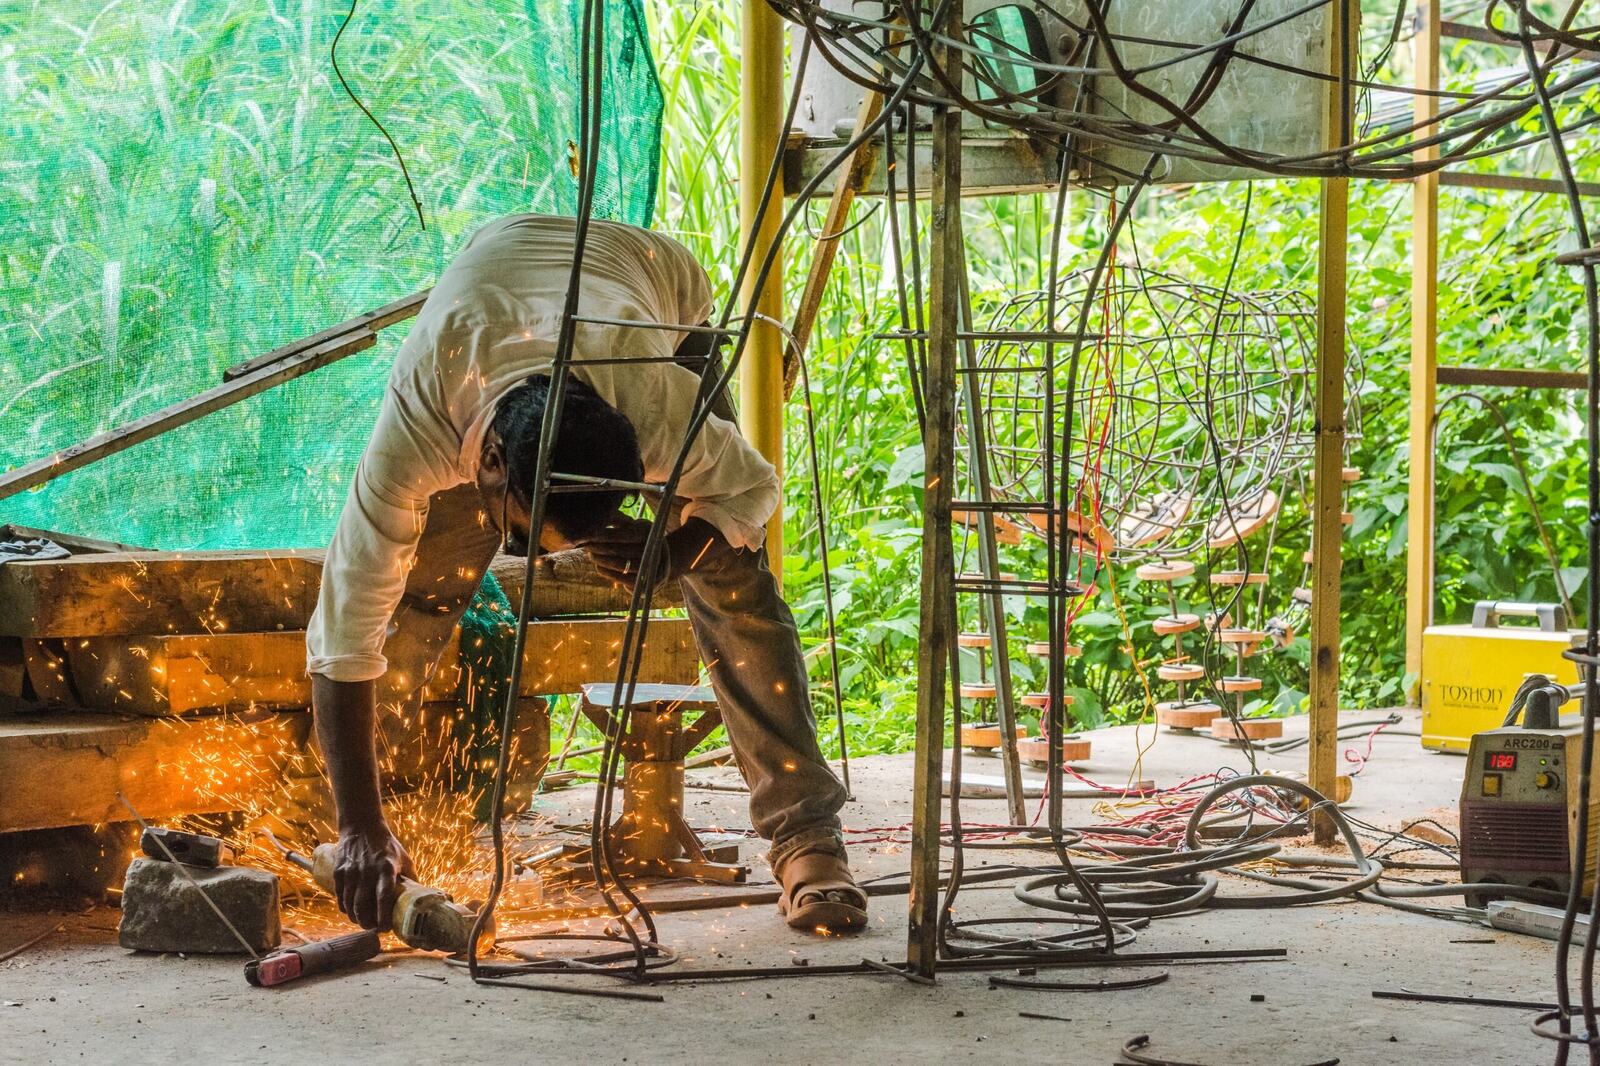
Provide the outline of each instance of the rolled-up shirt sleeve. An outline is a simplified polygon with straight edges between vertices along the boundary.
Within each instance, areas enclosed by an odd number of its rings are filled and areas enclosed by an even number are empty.
[[[459,481],[436,443],[440,436],[433,417],[415,398],[391,384],[385,394],[376,427],[359,464],[324,563],[319,600],[307,628],[307,671],[338,681],[362,681],[380,678],[388,668],[383,652],[388,625],[402,597],[427,517],[429,497]]]
[[[733,546],[753,550],[764,543],[766,524],[778,507],[781,487],[775,468],[743,438],[735,424],[712,414],[695,437],[687,453],[675,495],[685,501],[682,518],[698,517],[714,525]],[[669,475],[683,444],[683,430],[690,422],[700,378],[691,371],[672,364],[653,363],[615,377],[615,403],[635,426],[648,479],[661,481]]]
[[[764,545],[766,524],[778,507],[781,488],[775,469],[743,438],[737,427],[713,414],[692,447],[677,494],[687,501],[682,510],[683,519],[698,517],[714,525],[733,546],[754,551]]]

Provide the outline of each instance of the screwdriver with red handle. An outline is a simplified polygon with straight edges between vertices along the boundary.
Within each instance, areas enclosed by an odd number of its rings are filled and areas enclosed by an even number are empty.
[[[270,987],[286,984],[301,978],[353,966],[377,956],[382,950],[379,934],[374,930],[363,930],[332,938],[277,950],[269,955],[245,964],[245,977],[250,984],[259,987]]]

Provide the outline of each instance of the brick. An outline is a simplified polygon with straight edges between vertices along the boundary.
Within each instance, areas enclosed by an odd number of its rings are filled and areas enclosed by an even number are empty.
[[[183,867],[164,861],[136,857],[130,865],[124,883],[119,940],[122,947],[134,950],[204,954],[245,954],[244,949],[201,896],[201,891],[182,874],[186,870],[256,952],[264,952],[276,947],[281,939],[278,876],[255,868],[226,866],[214,868]]]

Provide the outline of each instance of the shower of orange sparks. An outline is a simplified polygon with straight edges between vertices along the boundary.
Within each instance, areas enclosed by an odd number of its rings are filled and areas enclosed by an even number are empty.
[[[222,835],[241,863],[272,871],[282,878],[288,924],[315,930],[342,921],[331,898],[317,889],[307,873],[287,860],[259,831],[268,828],[287,846],[307,854],[318,844],[337,840],[326,779],[319,759],[313,752],[284,746],[281,734],[264,728],[271,723],[233,719],[204,742],[190,746],[182,770],[209,806],[238,811],[242,817],[221,822],[214,816],[192,816],[179,821],[185,828]],[[476,903],[488,895],[493,871],[487,829],[475,816],[485,785],[465,766],[467,754],[454,731],[459,708],[451,715],[429,715],[404,743],[419,748],[407,762],[421,767],[421,777],[406,783],[406,790],[387,795],[384,808],[391,826],[412,857],[419,882],[442,889],[459,901]],[[525,932],[567,905],[577,911],[590,902],[565,888],[558,899],[549,898],[537,875],[509,873],[496,914],[502,936]],[[507,855],[512,856],[541,850],[537,841],[551,830],[548,818],[526,813],[507,820]],[[386,775],[392,780],[400,753],[391,745],[382,758]]]

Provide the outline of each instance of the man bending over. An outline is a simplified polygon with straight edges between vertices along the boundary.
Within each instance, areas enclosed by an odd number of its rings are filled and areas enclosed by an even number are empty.
[[[375,743],[378,698],[415,700],[498,548],[525,555],[531,537],[546,551],[585,547],[601,572],[629,585],[636,579],[648,524],[622,515],[623,492],[550,492],[541,529],[528,528],[537,443],[575,250],[575,221],[561,217],[518,214],[476,232],[433,289],[396,358],[373,435],[361,460],[329,550],[307,640],[317,733],[331,781],[340,832],[336,878],[340,909],[366,928],[385,926],[409,858],[384,818]],[[866,898],[850,877],[837,818],[845,795],[819,749],[796,625],[767,565],[763,538],[781,491],[775,472],[726,417],[710,416],[688,452],[674,502],[676,526],[666,537],[663,580],[677,579],[738,763],[750,789],[753,827],[771,843],[770,861],[784,890],[780,908],[795,928],[848,929],[864,926]],[[553,472],[658,484],[669,476],[690,422],[700,379],[685,365],[694,335],[658,326],[617,326],[579,322],[552,465]],[[711,311],[710,284],[700,264],[676,241],[632,226],[591,222],[580,278],[580,316],[685,327],[705,322]]]

